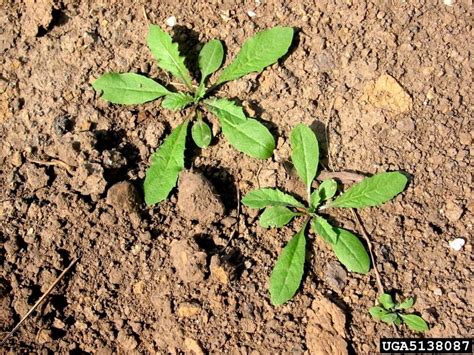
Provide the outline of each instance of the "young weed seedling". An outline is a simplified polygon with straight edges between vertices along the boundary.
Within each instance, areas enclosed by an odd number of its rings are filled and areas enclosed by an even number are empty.
[[[429,328],[423,318],[414,314],[408,314],[401,312],[412,307],[414,303],[414,299],[411,297],[400,303],[396,303],[390,294],[384,293],[379,298],[380,306],[375,306],[370,308],[369,312],[374,319],[398,326],[403,323],[407,325],[409,329],[419,332],[427,331]]]
[[[265,228],[272,227],[281,227],[289,223],[296,216],[306,216],[302,227],[283,249],[274,267],[270,277],[270,297],[272,304],[277,305],[283,304],[292,298],[298,289],[302,280],[306,251],[306,242],[305,231],[309,221],[312,231],[330,245],[339,261],[350,271],[366,274],[370,267],[370,258],[362,242],[353,234],[347,230],[333,226],[319,213],[335,207],[348,208],[358,208],[378,206],[391,199],[404,190],[408,180],[406,176],[398,172],[383,172],[367,178],[356,184],[334,199],[337,189],[337,182],[332,179],[323,181],[316,190],[311,191],[311,185],[316,176],[319,160],[319,149],[316,137],[312,130],[301,123],[292,130],[290,140],[292,150],[291,159],[298,175],[306,185],[307,203],[303,204],[292,196],[277,189],[265,188],[251,191],[243,197],[242,204],[252,208],[265,208],[259,219],[260,225]]]
[[[171,36],[156,25],[150,25],[147,41],[148,46],[156,59],[159,67],[167,71],[184,84],[186,91],[172,91],[150,78],[134,73],[106,73],[92,83],[95,90],[102,92],[102,98],[110,103],[131,105],[140,104],[163,97],[161,105],[164,109],[181,110],[189,106],[193,108],[192,117],[196,119],[191,130],[191,136],[198,147],[203,148],[210,144],[212,137],[211,129],[202,119],[201,112],[208,111],[217,116],[224,136],[236,149],[252,157],[263,159],[270,157],[275,147],[275,141],[268,129],[257,120],[246,117],[242,108],[229,100],[210,96],[219,86],[229,81],[238,79],[250,73],[260,72],[287,53],[293,38],[293,29],[288,27],[276,27],[259,32],[245,42],[232,63],[223,69],[213,85],[206,87],[207,79],[222,66],[224,55],[224,48],[220,40],[211,40],[203,46],[199,54],[199,66],[201,74],[199,84],[195,85],[179,51],[177,43],[173,43]],[[145,202],[150,205],[160,202],[167,198],[176,183],[179,173],[184,167],[184,155],[186,138],[188,130],[188,118],[172,131],[160,147],[151,157],[151,165],[147,170],[144,184]]]

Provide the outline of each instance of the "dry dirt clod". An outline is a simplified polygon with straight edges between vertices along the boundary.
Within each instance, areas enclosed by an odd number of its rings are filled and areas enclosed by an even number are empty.
[[[139,197],[135,187],[129,182],[124,181],[115,184],[108,190],[107,195],[107,203],[113,207],[118,212],[127,212],[129,213],[137,211],[139,203]]]
[[[334,261],[330,261],[327,265],[325,272],[326,280],[328,282],[329,286],[339,292],[343,290],[346,285],[347,281],[347,273],[344,268],[339,264],[341,263]]]
[[[173,241],[171,244],[170,254],[173,265],[180,279],[185,282],[198,282],[203,281],[207,267],[206,258],[206,253],[202,252],[194,241],[180,240],[182,241]]]
[[[196,302],[182,302],[184,303],[180,303],[177,309],[177,313],[179,317],[184,318],[189,318],[193,317],[197,315],[201,312],[201,308],[202,309],[200,304]]]
[[[454,222],[458,221],[461,217],[464,211],[463,207],[460,204],[453,201],[449,201],[446,203],[445,210],[445,215],[450,222]]]
[[[222,258],[217,255],[213,255],[211,258],[210,265],[211,277],[215,280],[225,285],[227,285],[233,277],[234,271],[234,267],[227,262]]]
[[[198,355],[202,355],[205,353],[204,352],[200,344],[195,339],[189,338],[185,338],[184,343],[184,345],[187,351],[191,352],[193,354]]]
[[[378,108],[392,112],[396,114],[407,112],[412,108],[412,98],[394,78],[387,74],[383,74],[373,83],[369,83],[364,89],[364,93],[361,99]]]
[[[52,337],[52,333],[50,329],[40,329],[40,330],[38,333],[36,338],[38,343],[41,344],[49,343],[49,342],[53,341]]]
[[[306,343],[310,354],[325,355],[341,355],[348,354],[345,327],[346,320],[345,315],[342,310],[328,299],[320,294],[318,294],[313,302],[311,307],[307,311],[308,323],[306,329]]]
[[[224,212],[224,207],[212,184],[202,175],[198,173],[194,173],[189,171],[185,171],[180,174],[178,197],[177,205],[184,217],[185,217],[191,220],[196,220],[203,224],[207,224],[215,222],[221,218]]]
[[[134,336],[129,335],[124,332],[125,331],[120,331],[117,337],[117,341],[120,345],[123,350],[127,351],[131,351],[135,349],[138,345],[138,343]]]
[[[36,167],[29,165],[26,171],[27,181],[31,189],[35,190],[44,187],[48,185],[49,177],[47,174],[46,169],[41,167]]]

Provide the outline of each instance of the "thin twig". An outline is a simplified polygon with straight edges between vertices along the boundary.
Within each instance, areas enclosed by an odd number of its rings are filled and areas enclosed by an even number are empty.
[[[51,292],[58,283],[75,264],[78,260],[80,258],[76,258],[69,264],[67,268],[63,270],[63,271],[56,279],[48,289],[33,306],[10,332],[5,336],[0,344],[1,345],[5,344],[5,343],[20,327],[23,323],[32,313],[42,302]]]
[[[332,161],[331,154],[329,147],[329,130],[330,122],[332,115],[332,111],[335,101],[336,97],[334,97],[329,106],[326,119],[325,130],[325,136],[327,149],[328,157],[328,165],[331,169],[332,164],[331,159]]]
[[[149,21],[145,8],[145,6],[142,6],[143,14],[146,21],[147,25],[149,25]]]
[[[364,175],[356,173],[345,171],[334,172],[325,170],[320,172],[317,178],[318,181],[322,181],[328,179],[336,179],[340,180],[343,184],[350,183],[358,182],[362,181],[365,177]]]
[[[27,161],[40,165],[51,166],[57,166],[65,169],[70,176],[74,175],[74,171],[72,167],[68,164],[60,160],[56,159],[54,159],[50,161],[46,161],[34,159],[27,157],[26,158]]]
[[[364,227],[362,223],[361,219],[359,215],[355,209],[351,208],[352,214],[353,212],[354,217],[357,221],[360,230],[363,236],[366,241],[368,246],[369,252],[376,277],[377,284],[379,291],[380,296],[384,293],[384,289],[379,272],[378,271],[373,251],[372,244]]]

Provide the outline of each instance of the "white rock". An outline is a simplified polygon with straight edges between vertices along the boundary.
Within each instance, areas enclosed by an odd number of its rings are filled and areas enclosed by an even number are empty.
[[[256,13],[254,11],[248,10],[250,11],[247,11],[248,16],[252,18],[256,16]]]
[[[167,18],[165,22],[167,26],[172,27],[174,27],[176,24],[176,18],[175,16],[171,16]]]
[[[449,241],[449,247],[454,250],[457,251],[461,250],[462,248],[465,244],[465,240],[462,238],[456,238],[456,239]]]
[[[453,6],[455,2],[455,0],[443,0],[443,3],[447,6]]]

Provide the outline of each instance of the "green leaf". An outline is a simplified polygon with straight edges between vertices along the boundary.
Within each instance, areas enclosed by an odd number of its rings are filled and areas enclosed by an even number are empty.
[[[329,207],[360,208],[374,206],[378,206],[388,201],[404,190],[408,180],[406,176],[398,172],[383,172],[363,180],[350,188],[343,194],[330,203]]]
[[[228,81],[237,79],[247,74],[254,72],[260,72],[266,67],[274,63],[287,52],[291,44],[293,37],[293,29],[289,27],[276,27],[259,32],[244,43],[240,51],[231,64],[224,69],[216,83],[221,84]]]
[[[204,84],[205,83],[200,83],[200,84],[197,89],[194,96],[196,101],[198,101],[202,99],[206,93],[206,88]]]
[[[273,227],[282,227],[291,221],[295,217],[299,215],[299,214],[292,211],[286,207],[282,206],[271,206],[266,208],[260,217],[259,221],[261,226],[264,228]]]
[[[275,141],[268,129],[255,119],[248,119],[246,122],[235,125],[224,120],[220,120],[222,128],[222,132],[231,145],[239,151],[248,155],[254,158],[263,159],[270,158],[275,147]]]
[[[292,149],[291,158],[297,172],[299,176],[309,189],[316,175],[319,157],[319,152],[318,143],[315,135],[311,129],[308,126],[301,124],[296,125],[291,132],[290,140]]]
[[[176,184],[179,173],[184,167],[184,154],[186,137],[187,131],[188,121],[185,121],[174,129],[172,133],[167,137],[162,145],[151,157],[151,165],[147,170],[144,185],[144,189],[145,201],[148,206],[162,201],[167,198],[170,192]]]
[[[177,43],[173,43],[169,34],[164,31],[157,25],[150,25],[147,40],[148,46],[156,59],[159,67],[169,72],[174,76],[182,81],[190,88],[192,87],[192,81],[189,72],[184,63],[184,58],[180,56]]]
[[[330,180],[326,180],[321,183],[317,190],[314,190],[311,195],[310,201],[311,207],[316,208],[320,203],[322,201],[329,199],[333,197],[337,190],[337,183],[335,180],[331,179]]]
[[[311,194],[310,199],[310,206],[314,209],[320,204],[321,200],[318,190],[314,190]]]
[[[103,92],[101,98],[115,104],[126,104],[128,105],[144,103],[153,100],[170,93],[166,88],[153,80],[141,75],[133,73],[107,73],[96,79],[92,85],[95,90]]]
[[[403,302],[399,304],[395,307],[397,309],[404,310],[408,309],[412,307],[414,303],[414,299],[411,297],[410,297]]]
[[[207,77],[214,72],[219,69],[222,64],[224,56],[224,51],[223,46],[220,40],[215,39],[206,43],[202,48],[199,54],[199,67],[201,71],[201,83],[204,83]]]
[[[281,191],[277,189],[265,188],[254,190],[246,194],[242,199],[242,203],[247,206],[251,208],[262,208],[270,206],[289,206],[305,208],[303,204],[302,204],[292,196]]]
[[[299,288],[302,278],[304,270],[306,238],[304,234],[306,226],[306,223],[302,228],[288,243],[283,249],[275,264],[270,277],[270,297],[273,305],[280,305],[291,299]]]
[[[395,322],[398,317],[399,316],[395,313],[389,313],[382,315],[380,318],[380,320],[389,324],[391,324]]]
[[[332,244],[336,244],[338,239],[338,235],[334,227],[329,224],[327,220],[322,217],[319,216],[315,217],[311,220],[311,225],[313,232],[317,234],[322,237],[325,241],[332,245]]]
[[[200,120],[199,120],[193,124],[191,132],[194,141],[198,147],[203,148],[207,147],[210,143],[212,138],[212,134],[211,129],[204,121]]]
[[[252,157],[263,159],[270,157],[275,147],[275,141],[268,129],[256,120],[252,119],[247,119],[241,107],[237,106],[233,102],[223,99],[214,99],[212,100],[206,100],[205,103],[212,113],[218,117],[222,127],[222,132],[229,142],[232,145],[238,150]]]
[[[335,194],[337,190],[337,182],[333,179],[329,179],[324,181],[323,181],[318,188],[319,195],[321,200],[323,201],[332,198]]]
[[[377,306],[369,308],[369,312],[374,319],[379,320],[381,319],[381,317],[389,313],[388,311],[381,307]]]
[[[400,314],[400,316],[405,324],[412,330],[420,332],[423,332],[429,330],[428,324],[424,321],[424,319],[419,316],[411,314],[408,315]]]
[[[390,294],[384,293],[379,297],[379,301],[385,309],[389,310],[393,308],[395,306],[395,302],[394,302],[392,297]]]
[[[225,99],[212,99],[210,100],[205,100],[205,103],[212,113],[214,114],[222,120],[233,124],[237,124],[246,122],[247,118],[243,111],[242,107],[238,106],[233,102]]]
[[[163,108],[169,109],[172,110],[178,110],[182,109],[193,102],[193,100],[194,100],[192,96],[186,93],[180,92],[176,92],[178,93],[172,93],[168,94],[162,102],[161,104]]]
[[[332,245],[333,250],[341,263],[350,271],[366,274],[370,268],[370,258],[364,246],[356,236],[350,232],[344,229],[334,227],[338,235],[338,240],[336,244]]]

